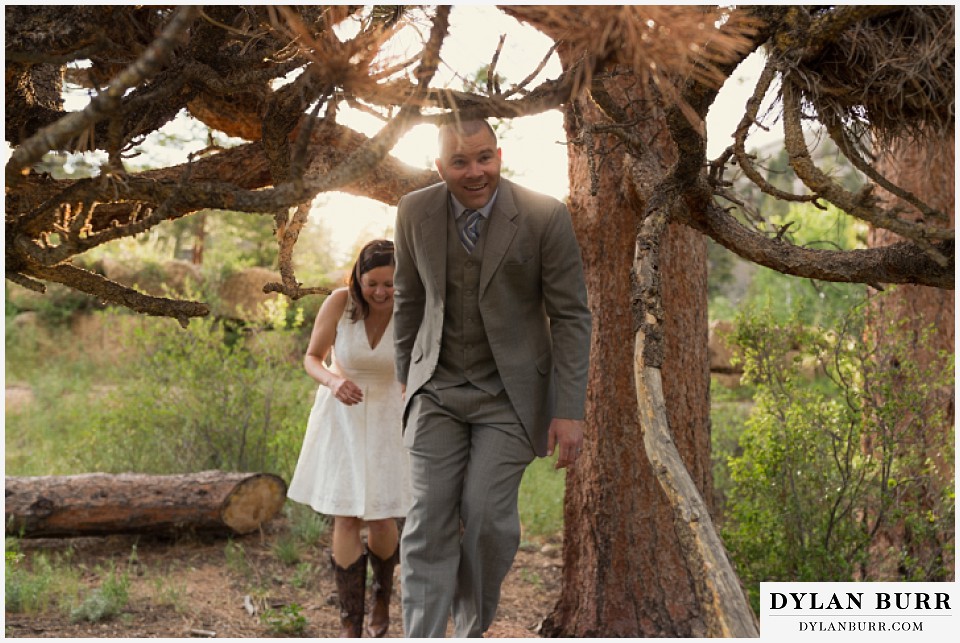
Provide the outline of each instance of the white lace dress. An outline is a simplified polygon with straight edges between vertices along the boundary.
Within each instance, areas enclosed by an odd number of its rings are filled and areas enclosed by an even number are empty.
[[[408,457],[401,441],[401,423],[402,403],[401,388],[395,377],[392,317],[377,347],[370,349],[363,321],[351,322],[348,305],[337,326],[331,370],[349,378],[363,390],[363,401],[350,407],[338,401],[327,387],[320,385],[309,418],[300,457],[288,489],[288,497],[325,515],[358,517],[368,520],[405,516],[410,503]]]

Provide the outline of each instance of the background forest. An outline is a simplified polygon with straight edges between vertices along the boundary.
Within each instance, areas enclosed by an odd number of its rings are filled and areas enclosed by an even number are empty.
[[[941,548],[954,523],[953,486],[936,483],[935,463],[915,460],[907,437],[944,424],[950,399],[928,393],[953,387],[953,356],[941,351],[925,364],[913,363],[911,348],[925,343],[933,327],[917,334],[903,325],[888,329],[894,340],[885,350],[910,367],[899,373],[877,369],[870,361],[877,348],[865,333],[868,312],[866,286],[799,279],[748,264],[715,243],[710,245],[709,307],[712,331],[712,454],[715,500],[724,539],[756,604],[760,581],[879,579],[885,572],[866,568],[870,549],[884,547],[881,519],[909,523],[918,553],[891,550],[899,577],[917,581],[949,578],[951,556]],[[301,360],[322,295],[295,302],[263,294],[241,276],[275,274],[278,266],[271,222],[213,210],[194,219],[173,221],[137,239],[93,251],[84,257],[94,271],[122,267],[129,285],[160,292],[175,285],[212,303],[216,314],[182,329],[172,320],[142,317],[61,287],[43,296],[6,284],[6,471],[8,475],[63,475],[90,472],[184,473],[211,469],[273,472],[290,480],[316,384],[301,371]],[[521,511],[526,537],[536,540],[560,535],[564,475],[539,461],[523,480]],[[833,208],[828,215],[796,204],[783,210],[783,219],[797,221],[799,243],[830,243],[846,249],[865,247],[866,228]],[[300,273],[313,282],[337,288],[349,267],[334,251],[328,230],[316,224],[303,232]],[[770,174],[789,184],[791,171],[782,158],[769,163]],[[943,462],[952,461],[952,435],[943,441]],[[863,442],[881,445],[869,458],[859,451]],[[358,237],[355,249],[374,236],[373,230]],[[51,168],[63,172],[62,159],[49,158]],[[924,486],[924,504],[909,490]]]

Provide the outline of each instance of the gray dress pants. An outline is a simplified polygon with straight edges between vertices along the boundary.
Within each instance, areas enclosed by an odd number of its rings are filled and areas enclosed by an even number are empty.
[[[505,391],[494,397],[470,384],[438,389],[429,382],[411,401],[403,442],[410,456],[413,503],[404,526],[401,543],[401,580],[404,635],[411,638],[444,637],[452,610],[455,637],[481,637],[493,621],[500,596],[501,585],[512,564],[520,542],[520,528],[517,499],[522,473],[536,455]]]

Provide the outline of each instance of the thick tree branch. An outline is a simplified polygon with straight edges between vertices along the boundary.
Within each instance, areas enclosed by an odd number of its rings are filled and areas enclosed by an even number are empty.
[[[171,56],[174,48],[185,40],[189,27],[196,15],[195,7],[185,6],[179,9],[163,32],[137,60],[114,79],[103,93],[98,94],[84,110],[66,116],[50,126],[41,130],[16,148],[6,166],[6,178],[8,185],[15,184],[22,171],[37,162],[49,151],[63,148],[67,142],[88,127],[101,120],[117,109],[125,92],[158,72]]]
[[[797,247],[779,239],[774,239],[742,224],[715,204],[711,204],[707,215],[697,217],[695,208],[683,208],[684,214],[678,220],[700,231],[744,259],[785,274],[824,281],[873,284],[915,284],[948,289],[955,288],[954,261],[954,245],[952,241],[939,242],[936,246],[941,255],[949,259],[945,267],[932,260],[926,252],[912,242],[902,242],[879,248],[844,251],[831,251]]]
[[[249,143],[189,163],[130,175],[126,181],[122,200],[113,203],[112,187],[98,179],[53,181],[33,176],[25,178],[29,193],[43,195],[44,201],[35,205],[23,203],[17,209],[27,211],[16,220],[18,230],[31,236],[50,230],[60,215],[60,204],[99,202],[89,224],[94,232],[126,223],[137,209],[156,207],[175,192],[180,192],[185,199],[178,204],[177,215],[183,216],[199,209],[236,209],[227,195],[238,188],[252,192],[271,185],[268,161],[260,143]],[[436,171],[416,168],[387,156],[367,174],[339,188],[345,192],[393,205],[406,192],[437,182]],[[351,152],[369,140],[357,131],[323,120],[315,129],[311,138],[310,161],[304,173],[309,181],[325,175],[345,160]],[[220,197],[208,193],[207,186],[223,186],[215,191]],[[229,175],[231,183],[221,182]],[[55,188],[59,185],[64,186],[61,192]]]
[[[190,318],[209,315],[209,307],[201,302],[183,301],[147,295],[121,285],[102,276],[68,264],[49,267],[31,266],[28,273],[32,277],[62,284],[94,296],[107,303],[112,303],[148,315],[174,317],[184,328],[188,325]]]
[[[750,127],[756,122],[760,107],[777,72],[775,64],[772,60],[768,60],[755,86],[754,91],[747,103],[745,113],[735,131],[733,151],[742,170],[747,177],[765,193],[785,201],[810,202],[816,200],[816,195],[798,195],[781,190],[770,184],[756,169],[753,164],[753,157],[746,152],[745,146]]]

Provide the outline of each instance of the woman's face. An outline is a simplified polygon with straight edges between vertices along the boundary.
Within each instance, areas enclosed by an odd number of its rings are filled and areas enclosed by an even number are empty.
[[[370,270],[362,275],[360,279],[360,284],[363,297],[370,307],[371,311],[379,311],[392,310],[394,293],[394,266],[382,266]]]

